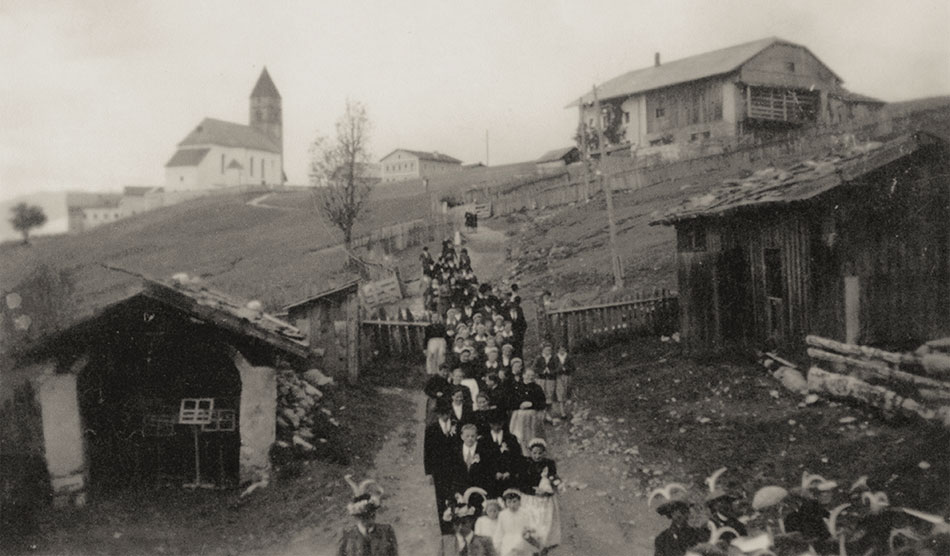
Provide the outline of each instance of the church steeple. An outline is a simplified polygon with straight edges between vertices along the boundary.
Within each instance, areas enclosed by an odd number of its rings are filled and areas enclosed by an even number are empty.
[[[281,97],[265,66],[250,96],[250,126],[272,139],[280,147],[281,157],[281,177],[283,173],[283,162],[282,115],[282,104]]]

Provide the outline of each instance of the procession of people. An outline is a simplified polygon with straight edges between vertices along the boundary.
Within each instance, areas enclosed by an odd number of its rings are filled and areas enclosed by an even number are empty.
[[[435,489],[435,513],[443,538],[441,554],[496,554],[500,556],[525,556],[545,554],[560,543],[561,530],[558,494],[563,485],[554,460],[548,456],[545,429],[567,418],[570,375],[575,369],[565,350],[545,344],[530,366],[524,366],[526,323],[516,283],[505,290],[477,280],[466,248],[457,249],[446,239],[437,260],[425,249],[420,257],[426,289],[424,303],[432,321],[426,331],[427,408],[424,441],[424,472]],[[490,540],[490,544],[465,541],[466,535]],[[474,529],[466,524],[471,517]]]

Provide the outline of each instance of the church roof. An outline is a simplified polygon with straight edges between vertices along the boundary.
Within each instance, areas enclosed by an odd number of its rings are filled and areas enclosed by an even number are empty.
[[[281,98],[281,97],[265,66],[250,96],[252,97],[264,97]]]
[[[188,136],[177,145],[181,147],[203,145],[213,145],[244,148],[279,153],[281,149],[271,138],[251,126],[209,118],[205,118]]]
[[[209,148],[200,148],[198,149],[179,149],[167,163],[165,167],[173,167],[196,166],[200,164],[210,150]]]

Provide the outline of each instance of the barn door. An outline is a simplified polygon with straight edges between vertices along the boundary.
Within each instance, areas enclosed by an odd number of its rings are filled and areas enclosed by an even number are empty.
[[[860,284],[858,276],[844,276],[845,300],[845,340],[847,343],[854,344],[858,342],[860,330]]]

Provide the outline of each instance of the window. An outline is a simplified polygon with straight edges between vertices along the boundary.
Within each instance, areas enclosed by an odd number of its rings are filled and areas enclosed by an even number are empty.
[[[624,111],[623,114],[623,121],[625,124],[629,124],[630,122],[630,112],[626,111]]]
[[[795,63],[793,62],[785,62],[785,70],[791,73],[795,73],[796,69]]]
[[[660,118],[665,117],[665,109],[663,108],[656,108],[655,113],[656,118]]]
[[[220,170],[221,174],[224,174],[225,170],[225,154],[221,154],[220,166]]]

